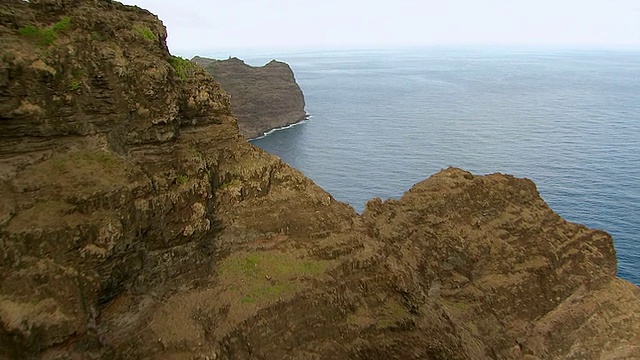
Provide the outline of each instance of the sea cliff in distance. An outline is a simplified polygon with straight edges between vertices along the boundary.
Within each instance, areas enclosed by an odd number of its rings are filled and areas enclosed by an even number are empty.
[[[304,109],[305,104],[304,96],[300,87],[296,82],[293,71],[288,64],[274,60],[261,67],[254,67],[235,57],[224,60],[209,59],[197,56],[190,60],[202,67],[211,74],[214,78],[231,97],[232,110],[237,119],[240,132],[248,138],[256,138],[271,130],[293,124],[306,119],[307,115]]]

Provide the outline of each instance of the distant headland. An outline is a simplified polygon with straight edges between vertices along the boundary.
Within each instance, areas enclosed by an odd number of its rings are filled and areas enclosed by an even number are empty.
[[[248,138],[258,137],[271,130],[293,124],[306,119],[307,115],[304,109],[305,104],[304,96],[300,87],[296,82],[293,71],[288,64],[274,60],[261,67],[254,67],[237,58],[233,57],[226,60],[216,60],[196,56],[191,61],[201,66],[214,77],[231,97],[232,110],[237,119],[240,132]]]

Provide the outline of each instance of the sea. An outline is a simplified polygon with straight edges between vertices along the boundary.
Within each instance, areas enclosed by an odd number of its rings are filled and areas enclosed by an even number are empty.
[[[567,220],[606,231],[613,236],[618,258],[618,276],[640,285],[640,50],[552,49],[481,47],[416,47],[403,49],[313,50],[282,52],[246,52],[232,54],[255,66],[262,66],[273,58],[289,63],[304,93],[309,119],[297,125],[274,131],[250,142],[278,156],[332,194],[336,199],[350,204],[360,213],[371,198],[398,198],[414,184],[449,166],[459,167],[477,174],[503,173],[531,179],[535,182],[542,197],[554,210]]]

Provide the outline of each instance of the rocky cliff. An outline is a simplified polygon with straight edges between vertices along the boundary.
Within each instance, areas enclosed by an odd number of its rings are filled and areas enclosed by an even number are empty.
[[[251,67],[238,58],[230,58],[226,60],[214,60],[196,56],[191,60],[208,71],[231,97],[231,108],[233,113],[237,118],[240,133],[249,138],[259,137],[269,130],[293,124],[305,119],[307,115],[304,109],[305,104],[303,94],[295,79],[291,68],[285,63],[274,60],[261,67]]]
[[[531,181],[504,175],[476,176],[458,169],[447,169],[414,186],[400,200],[370,201],[361,217],[295,170],[247,143],[239,134],[227,94],[202,69],[168,53],[163,24],[147,11],[106,0],[5,0],[0,6],[0,138],[0,359],[554,359],[619,359],[640,357],[640,289],[617,278],[615,254],[609,234],[564,221],[545,204]]]

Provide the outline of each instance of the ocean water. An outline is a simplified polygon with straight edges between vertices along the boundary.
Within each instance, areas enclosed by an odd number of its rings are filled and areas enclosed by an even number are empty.
[[[275,57],[290,64],[305,95],[310,121],[275,132],[252,142],[300,170],[339,200],[349,203],[359,212],[363,210],[365,202],[373,197],[398,198],[415,183],[449,166],[455,166],[479,174],[499,172],[532,179],[546,202],[565,219],[609,232],[613,237],[618,256],[619,276],[637,284],[640,280],[640,52],[624,51],[505,49],[494,48],[424,48],[398,50],[323,51],[300,53],[263,54],[243,54],[250,64],[261,65]]]

